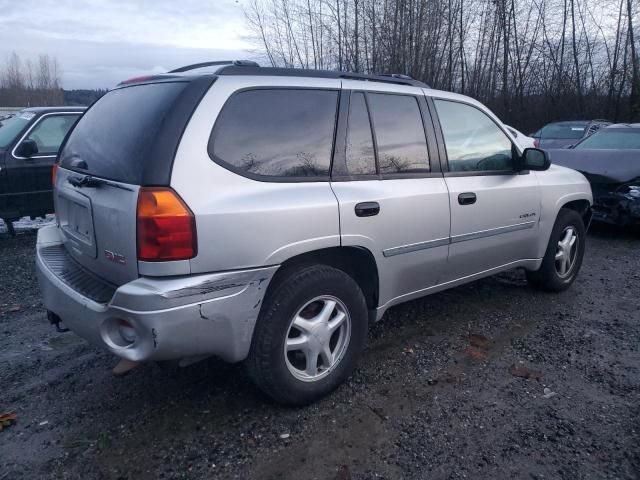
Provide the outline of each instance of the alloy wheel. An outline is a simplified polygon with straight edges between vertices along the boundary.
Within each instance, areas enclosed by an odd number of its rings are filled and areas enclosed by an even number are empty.
[[[338,365],[346,353],[349,343],[351,332],[351,319],[345,304],[337,298],[326,295],[314,298],[301,307],[294,316],[290,324],[284,346],[284,354],[287,367],[292,375],[299,380],[310,382],[316,381],[324,377]]]
[[[576,262],[578,251],[578,242],[580,241],[576,230],[573,226],[567,226],[564,230],[560,239],[558,242],[555,257],[555,265],[556,271],[561,278],[567,278],[572,272]]]

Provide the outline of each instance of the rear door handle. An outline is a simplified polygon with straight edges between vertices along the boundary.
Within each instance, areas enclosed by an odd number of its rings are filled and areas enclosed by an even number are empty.
[[[362,202],[355,205],[355,212],[356,216],[361,217],[368,217],[377,215],[379,213],[380,209],[378,202]]]
[[[458,195],[458,203],[461,205],[470,205],[475,203],[477,199],[476,194],[472,192],[465,192]]]

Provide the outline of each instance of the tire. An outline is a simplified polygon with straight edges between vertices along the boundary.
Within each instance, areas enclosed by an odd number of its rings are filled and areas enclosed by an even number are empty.
[[[535,288],[546,291],[559,292],[568,289],[576,278],[581,266],[585,250],[586,232],[582,217],[576,211],[562,208],[559,213],[553,228],[547,248],[540,269],[536,271],[527,271],[526,276],[529,284]],[[570,249],[561,248],[560,242],[570,241],[570,231],[574,233],[576,240]],[[563,258],[568,258],[567,263],[563,265]],[[557,261],[555,255],[562,255]]]
[[[368,314],[364,295],[356,282],[343,271],[324,265],[311,265],[280,273],[269,289],[254,331],[251,348],[245,364],[249,375],[258,387],[277,402],[290,405],[305,405],[321,398],[342,384],[355,369],[360,355],[365,345],[368,331]],[[329,345],[329,349],[315,355],[316,369],[313,366],[313,356],[321,345]],[[285,351],[285,342],[292,351]]]

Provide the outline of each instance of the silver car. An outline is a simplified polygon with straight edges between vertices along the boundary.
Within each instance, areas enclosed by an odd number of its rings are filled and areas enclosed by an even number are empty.
[[[534,149],[521,150],[508,130],[485,106],[466,96],[435,90],[404,76],[373,76],[336,72],[262,68],[250,62],[215,63],[125,82],[102,97],[85,113],[64,144],[54,174],[57,224],[38,231],[37,268],[48,317],[54,324],[62,321],[76,334],[124,359],[131,367],[139,362],[178,359],[183,365],[214,354],[230,363],[244,361],[250,376],[270,397],[287,404],[306,404],[337,388],[353,371],[366,342],[368,328],[392,306],[509,269],[523,267],[532,286],[558,292],[569,287],[578,274],[585,248],[585,229],[591,219],[591,187],[579,172],[549,164],[545,152]]]

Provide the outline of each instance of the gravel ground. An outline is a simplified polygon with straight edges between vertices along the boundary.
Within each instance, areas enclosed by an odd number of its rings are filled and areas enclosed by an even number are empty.
[[[613,229],[598,228],[590,233],[583,269],[575,285],[563,294],[544,294],[527,288],[522,271],[499,275],[394,308],[371,330],[367,352],[352,379],[326,399],[306,408],[285,408],[272,404],[248,380],[241,367],[210,359],[179,370],[152,364],[141,366],[123,377],[113,377],[114,356],[89,346],[71,333],[58,334],[47,323],[34,274],[33,259],[35,232],[25,229],[14,239],[0,234],[0,412],[16,411],[18,422],[0,432],[0,479],[65,478],[144,479],[167,478],[353,479],[378,478],[567,478],[640,478],[640,236]]]

